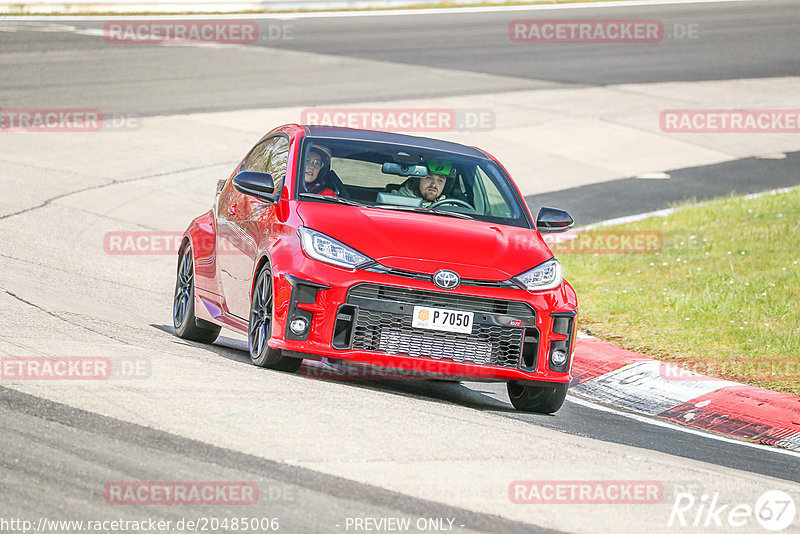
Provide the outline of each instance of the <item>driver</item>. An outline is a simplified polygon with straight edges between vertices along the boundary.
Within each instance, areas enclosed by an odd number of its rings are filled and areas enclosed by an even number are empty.
[[[327,148],[316,145],[311,148],[306,159],[304,178],[306,192],[332,196],[337,196],[327,178],[330,169],[331,153]]]
[[[448,180],[452,178],[455,173],[452,163],[439,160],[427,160],[426,163],[428,169],[428,173],[426,177],[413,178],[409,180],[400,188],[394,193],[400,195],[414,197],[422,197],[423,201],[422,206],[427,207],[435,202],[447,198],[443,193],[446,187]]]

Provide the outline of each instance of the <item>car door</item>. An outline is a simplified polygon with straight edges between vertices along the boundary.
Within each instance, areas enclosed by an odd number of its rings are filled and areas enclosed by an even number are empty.
[[[253,282],[252,278],[259,244],[277,205],[273,203],[268,203],[235,190],[231,182],[226,188],[228,194],[221,196],[217,212],[218,221],[217,244],[221,288],[224,302],[228,312],[243,319],[249,319],[250,299],[249,291]],[[275,193],[280,195],[285,177],[289,152],[289,139],[282,134],[265,139],[253,149],[242,165],[240,172],[247,171],[267,172],[272,175],[275,186]]]

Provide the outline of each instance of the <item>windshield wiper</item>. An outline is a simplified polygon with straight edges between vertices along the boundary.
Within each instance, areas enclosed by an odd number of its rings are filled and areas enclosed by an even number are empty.
[[[470,215],[458,212],[446,211],[433,210],[429,208],[420,207],[406,206],[382,204],[373,206],[372,207],[384,209],[391,209],[438,215],[442,216],[446,216],[472,220],[475,218]]]
[[[304,198],[310,198],[349,205],[361,207],[365,207],[365,205],[361,203],[351,200],[340,197],[329,195],[325,195],[313,193],[301,193],[297,196]]]

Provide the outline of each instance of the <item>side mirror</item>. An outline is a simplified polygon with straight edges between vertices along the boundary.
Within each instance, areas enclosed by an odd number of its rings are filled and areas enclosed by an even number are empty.
[[[558,232],[568,230],[573,226],[574,222],[572,218],[566,211],[554,208],[546,207],[542,207],[539,212],[537,217],[536,224],[537,229],[540,233],[545,232]]]
[[[274,192],[274,183],[271,174],[262,172],[250,171],[242,171],[233,178],[233,184],[236,190],[244,194],[255,197],[265,202],[275,203],[279,197]]]

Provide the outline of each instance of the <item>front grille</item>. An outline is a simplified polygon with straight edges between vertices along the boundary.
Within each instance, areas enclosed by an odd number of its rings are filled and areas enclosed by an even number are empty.
[[[359,284],[349,290],[347,303],[357,307],[352,336],[352,347],[357,349],[441,360],[517,368],[522,351],[525,327],[520,326],[509,326],[510,321],[517,320],[531,326],[535,323],[535,312],[528,304],[518,302],[368,284]],[[417,329],[412,327],[412,314],[414,305],[435,307],[474,312],[473,329],[472,334],[466,334]]]

